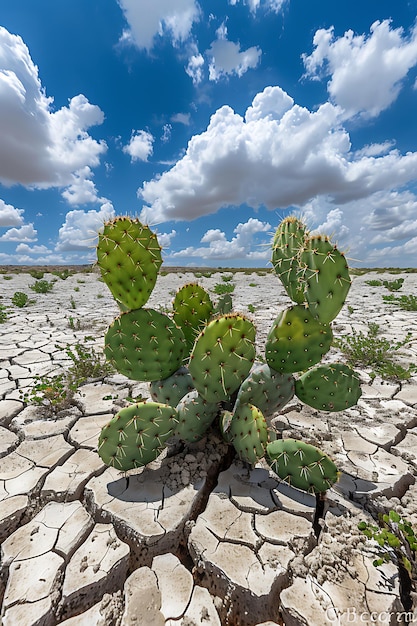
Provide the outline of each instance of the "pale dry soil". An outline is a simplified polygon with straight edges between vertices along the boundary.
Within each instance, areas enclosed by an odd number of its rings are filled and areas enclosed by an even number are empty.
[[[336,461],[341,473],[339,482],[321,500],[281,483],[262,461],[254,468],[243,466],[213,432],[191,447],[173,448],[145,469],[124,474],[104,466],[96,451],[100,428],[124,405],[126,396],[149,396],[148,387],[117,374],[81,386],[70,407],[57,416],[48,417],[42,407],[24,404],[21,393],[31,389],[35,376],[63,372],[72,364],[61,347],[83,343],[102,351],[105,330],[119,311],[99,275],[79,273],[57,282],[49,294],[36,294],[28,288],[35,280],[28,274],[11,274],[9,280],[0,274],[0,303],[7,307],[7,319],[0,327],[0,578],[1,622],[3,626],[164,625],[168,626],[285,624],[291,626],[361,623],[409,624],[414,595],[402,586],[395,563],[373,568],[377,547],[358,531],[357,522],[375,520],[379,511],[394,509],[417,527],[417,376],[399,383],[371,377],[369,371],[359,370],[363,392],[357,406],[339,413],[323,413],[304,406],[295,398],[275,417],[283,436],[298,437],[318,445]],[[384,287],[371,287],[365,283],[375,274],[354,277],[347,303],[333,325],[335,336],[365,329],[370,321],[379,323],[382,335],[394,342],[412,333],[411,341],[402,350],[402,364],[417,363],[417,316],[381,299],[389,293]],[[258,351],[261,356],[271,322],[290,302],[277,278],[266,270],[262,273],[235,273],[234,309],[250,316],[256,324]],[[160,276],[148,305],[165,312],[178,286],[197,280],[192,273],[178,272]],[[405,273],[401,293],[417,295],[417,274]],[[23,291],[34,301],[21,310],[10,302],[15,291]],[[211,293],[215,285],[223,282],[219,271],[197,281]],[[334,348],[325,359],[344,359]],[[389,273],[376,276],[382,280],[396,278]]]

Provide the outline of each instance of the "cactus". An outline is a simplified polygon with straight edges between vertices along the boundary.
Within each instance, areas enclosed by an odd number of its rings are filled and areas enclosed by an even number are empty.
[[[103,461],[117,469],[125,471],[145,465],[157,458],[164,448],[166,440],[171,437],[178,421],[176,410],[170,406],[158,403],[144,401],[121,409],[102,430],[99,437],[98,452]]]
[[[194,386],[192,378],[187,367],[182,366],[171,375],[163,379],[152,381],[150,384],[150,392],[151,398],[155,401],[176,406],[184,396],[194,389]]]
[[[259,408],[266,418],[282,408],[294,397],[295,381],[292,375],[284,374],[275,371],[266,364],[257,364],[243,382],[237,395],[236,404],[252,404]]]
[[[358,375],[348,366],[340,363],[317,366],[304,373],[296,382],[295,388],[297,397],[305,403],[318,410],[333,412],[343,410],[355,405],[360,397],[361,392]]]
[[[139,220],[126,217],[118,217],[106,223],[103,230],[99,235],[99,239],[97,247],[97,260],[103,279],[109,288],[113,296],[121,305],[122,310],[127,310],[140,308],[147,302],[156,282],[159,268],[162,262],[161,251],[156,235],[146,226],[142,225]]]
[[[152,309],[143,308],[122,313],[110,326],[105,336],[105,354],[107,358],[119,372],[134,380],[153,381],[168,377],[172,374],[181,366],[185,351],[185,339],[182,332],[169,317]]]
[[[333,338],[333,334],[328,324],[322,324],[314,318],[310,311],[301,305],[297,305],[289,308],[281,313],[274,322],[268,336],[266,346],[266,361],[275,370],[289,373],[302,371],[314,365],[320,361],[323,355],[327,353],[330,348]]]
[[[311,493],[322,493],[332,486],[338,480],[338,472],[336,466],[325,453],[314,446],[294,439],[281,439],[269,443],[266,448],[267,454],[271,467],[281,479],[298,488]]]
[[[300,255],[300,263],[304,265],[305,277],[305,294],[309,309],[313,315],[323,323],[330,323],[340,311],[344,303],[351,284],[347,263],[343,254],[330,241],[327,237],[316,236],[306,240]]]
[[[333,338],[331,323],[340,310],[350,287],[350,278],[345,258],[325,236],[310,237],[305,224],[293,216],[284,220],[276,231],[272,246],[272,264],[293,304],[279,314],[273,323],[266,340],[265,363],[255,363],[255,326],[246,316],[232,311],[232,302],[229,294],[214,308],[206,291],[196,283],[190,283],[179,289],[174,298],[172,312],[165,314],[145,306],[154,286],[161,260],[160,249],[155,235],[137,220],[116,218],[105,225],[97,246],[97,259],[102,275],[122,311],[107,329],[104,349],[106,356],[119,372],[132,379],[150,382],[151,401],[145,401],[122,409],[103,429],[99,438],[99,453],[104,462],[124,471],[145,465],[158,456],[171,437],[190,443],[198,441],[210,427],[216,429],[242,460],[253,465],[264,456],[279,477],[297,488],[314,493],[325,492],[338,478],[337,468],[325,454],[310,444],[282,437],[273,427],[273,417],[296,395],[299,400],[321,411],[339,411],[354,405],[361,394],[358,375],[344,364],[320,364],[322,357],[329,351]]]
[[[213,305],[208,293],[200,286],[194,283],[190,283],[185,285],[177,291],[173,304],[173,320],[182,330],[184,334],[187,346],[187,352],[190,353],[197,336],[209,319],[213,311]]]
[[[234,314],[230,314],[217,317],[211,321],[201,333],[197,339],[190,357],[189,368],[195,387],[208,402],[219,402],[229,400],[234,392],[238,389],[250,370],[255,359],[255,329],[251,321],[242,315]]]

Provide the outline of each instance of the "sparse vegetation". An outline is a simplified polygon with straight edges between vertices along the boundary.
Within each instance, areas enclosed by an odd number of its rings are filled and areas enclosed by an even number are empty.
[[[221,295],[234,292],[235,286],[235,285],[231,283],[218,283],[214,286],[213,290],[217,295]]]
[[[48,281],[44,279],[40,279],[42,280],[37,280],[34,284],[30,285],[28,287],[37,293],[46,293],[50,292],[53,288],[55,281]]]
[[[22,308],[26,306],[29,302],[29,298],[27,294],[26,293],[17,291],[18,292],[15,292],[11,300],[14,305],[20,308]]]
[[[399,297],[392,295],[387,296],[383,296],[383,301],[393,303],[399,305],[401,309],[411,311],[417,311],[417,296],[411,295],[402,295]]]
[[[404,380],[410,378],[413,372],[417,371],[417,365],[411,363],[407,369],[395,360],[400,354],[400,349],[408,344],[411,339],[411,333],[408,333],[406,337],[402,341],[393,342],[379,335],[380,328],[378,324],[371,322],[368,325],[368,333],[366,334],[361,331],[354,331],[352,335],[346,335],[335,340],[335,344],[345,355],[348,363],[352,366],[360,366],[372,368],[371,376],[375,377],[377,373],[383,378],[391,380]]]
[[[71,367],[65,372],[53,376],[45,375],[34,377],[35,383],[29,392],[21,392],[21,397],[24,402],[44,407],[47,415],[53,415],[70,407],[76,390],[90,379],[102,378],[115,370],[92,346],[87,347],[85,343],[94,339],[91,337],[85,337],[82,344],[77,342],[74,346],[68,344],[64,347],[56,345],[58,349],[65,351],[72,362]]]
[[[6,307],[2,304],[0,304],[0,323],[5,323],[7,319],[7,311]]]

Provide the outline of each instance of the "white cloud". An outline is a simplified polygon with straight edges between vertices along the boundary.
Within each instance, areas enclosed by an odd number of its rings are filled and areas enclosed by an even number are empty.
[[[68,212],[66,216],[65,222],[59,230],[59,237],[58,242],[55,248],[55,252],[65,252],[92,249],[96,246],[98,233],[104,222],[115,215],[114,208],[110,202],[106,202],[97,210],[91,210],[87,211],[81,210],[73,210]]]
[[[171,120],[173,123],[177,123],[182,124],[186,126],[189,126],[191,122],[191,117],[189,113],[178,113],[171,116]]]
[[[240,77],[249,69],[256,68],[260,61],[262,51],[256,46],[251,47],[243,51],[240,50],[240,44],[227,40],[227,29],[224,22],[216,32],[218,39],[212,42],[210,48],[206,51],[206,55],[209,59],[209,80],[218,81],[221,77],[235,74]]]
[[[52,251],[48,249],[46,245],[40,245],[30,246],[25,243],[21,243],[16,246],[16,253],[30,255],[48,254],[52,252]]]
[[[118,0],[130,28],[123,33],[122,41],[131,43],[141,49],[152,50],[157,37],[168,36],[174,44],[185,41],[190,36],[193,25],[200,17],[200,8],[196,0],[149,0]]]
[[[31,59],[28,49],[20,36],[11,34],[4,28],[0,26],[0,182],[7,186],[18,183],[30,187],[45,188],[66,186],[72,182],[73,172],[85,167],[98,166],[100,157],[107,149],[105,142],[94,140],[87,132],[88,128],[103,122],[104,116],[100,108],[92,104],[81,94],[70,99],[69,105],[53,112],[52,107],[53,99],[46,96],[38,75],[38,69]]]
[[[187,75],[191,78],[194,84],[199,84],[203,79],[204,74],[203,73],[204,64],[205,64],[204,58],[198,51],[190,56],[186,70]]]
[[[318,30],[313,38],[314,49],[311,55],[303,55],[307,76],[311,78],[330,76],[327,88],[333,102],[342,107],[347,117],[360,113],[368,117],[374,117],[395,102],[408,71],[417,64],[417,25],[407,37],[403,28],[392,29],[390,20],[373,22],[369,36],[354,34],[352,30],[346,31],[343,37],[335,38],[334,27]]]
[[[255,235],[259,233],[270,232],[271,225],[254,218],[250,218],[246,223],[239,223],[234,230],[235,236],[229,242],[224,232],[219,229],[211,229],[206,232],[201,239],[201,243],[209,244],[208,246],[194,247],[188,247],[171,255],[172,258],[181,257],[199,257],[203,259],[245,259],[266,258],[270,251],[261,251],[252,249],[255,244]]]
[[[33,224],[29,223],[18,228],[11,228],[3,234],[0,238],[1,241],[16,242],[31,242],[37,240],[37,232],[34,228]]]
[[[340,109],[329,103],[322,105],[314,112],[293,103],[292,99],[279,87],[269,87],[255,97],[244,118],[236,113],[228,106],[223,106],[214,113],[206,130],[190,139],[185,155],[169,170],[151,181],[145,182],[139,192],[146,204],[142,213],[143,219],[151,224],[174,219],[187,220],[214,213],[222,207],[238,206],[244,203],[256,209],[263,205],[270,209],[302,205],[318,195],[327,196],[339,205],[358,199],[363,199],[383,190],[396,190],[417,179],[417,151],[402,155],[395,149],[384,155],[356,157],[350,150],[350,139],[340,120]]]
[[[103,201],[103,198],[99,198],[95,184],[91,179],[93,174],[90,168],[87,166],[73,173],[72,178],[73,182],[69,186],[62,194],[66,201],[71,205],[78,205]]]
[[[178,234],[175,230],[171,230],[171,232],[169,233],[157,233],[157,237],[159,245],[163,248],[163,250],[170,247],[172,239]]]
[[[255,13],[261,5],[265,8],[273,11],[276,13],[280,12],[288,0],[264,0],[262,3],[262,0],[243,0],[244,4],[249,6],[251,12]],[[229,0],[229,4],[235,6],[240,0]]]
[[[138,160],[143,161],[147,161],[149,156],[151,156],[153,152],[153,147],[154,137],[147,131],[140,130],[138,131],[133,131],[129,143],[123,147],[123,152],[131,156],[131,162]]]
[[[338,241],[342,239],[348,235],[350,229],[342,222],[346,219],[343,212],[340,208],[336,208],[329,211],[324,222],[323,222],[312,231],[311,230],[311,234],[317,233],[320,234],[324,234],[332,237],[332,239],[337,239]]]
[[[7,204],[0,198],[0,227],[19,226],[23,224],[23,216],[24,210],[16,208],[11,205]]]

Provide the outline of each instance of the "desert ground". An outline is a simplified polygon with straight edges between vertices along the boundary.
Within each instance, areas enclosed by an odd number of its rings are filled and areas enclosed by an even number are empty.
[[[65,348],[79,346],[101,355],[105,331],[119,310],[97,272],[76,271],[64,280],[47,272],[42,279],[55,282],[50,293],[37,293],[30,288],[36,281],[28,272],[3,269],[0,278],[0,305],[4,314],[0,329],[0,598],[2,605],[0,622],[4,626],[94,626],[206,625],[246,626],[282,624],[289,626],[324,626],[332,624],[397,624],[417,621],[417,605],[412,584],[392,554],[380,568],[372,565],[380,549],[357,529],[360,522],[377,523],[379,513],[393,510],[417,530],[417,372],[402,380],[379,374],[371,367],[357,366],[363,393],[356,406],[336,413],[321,412],[304,405],[295,396],[275,419],[282,437],[296,437],[318,446],[334,460],[340,471],[339,481],[321,498],[299,491],[279,480],[262,460],[253,469],[240,462],[214,431],[200,441],[171,451],[143,469],[122,473],[104,465],[96,451],[101,429],[130,398],[149,397],[149,386],[114,373],[81,384],[68,406],[57,414],[48,414],[48,407],[31,402],[37,377],[60,375],[74,363]],[[394,360],[406,369],[417,362],[417,312],[403,309],[398,302],[384,301],[383,296],[417,295],[417,272],[372,272],[354,274],[347,301],[332,326],[336,338],[369,331],[369,323],[378,325],[378,337],[386,338],[392,347],[404,341]],[[163,312],[169,311],[175,291],[185,283],[199,282],[217,302],[216,284],[234,284],[233,309],[253,319],[257,329],[257,349],[261,359],[271,323],[291,303],[277,277],[268,269],[233,272],[180,270],[162,272],[147,305]],[[392,281],[403,277],[402,289],[394,292],[368,281]],[[15,292],[27,293],[30,301],[22,308],[12,303]],[[334,346],[324,359],[344,362],[346,355]]]

